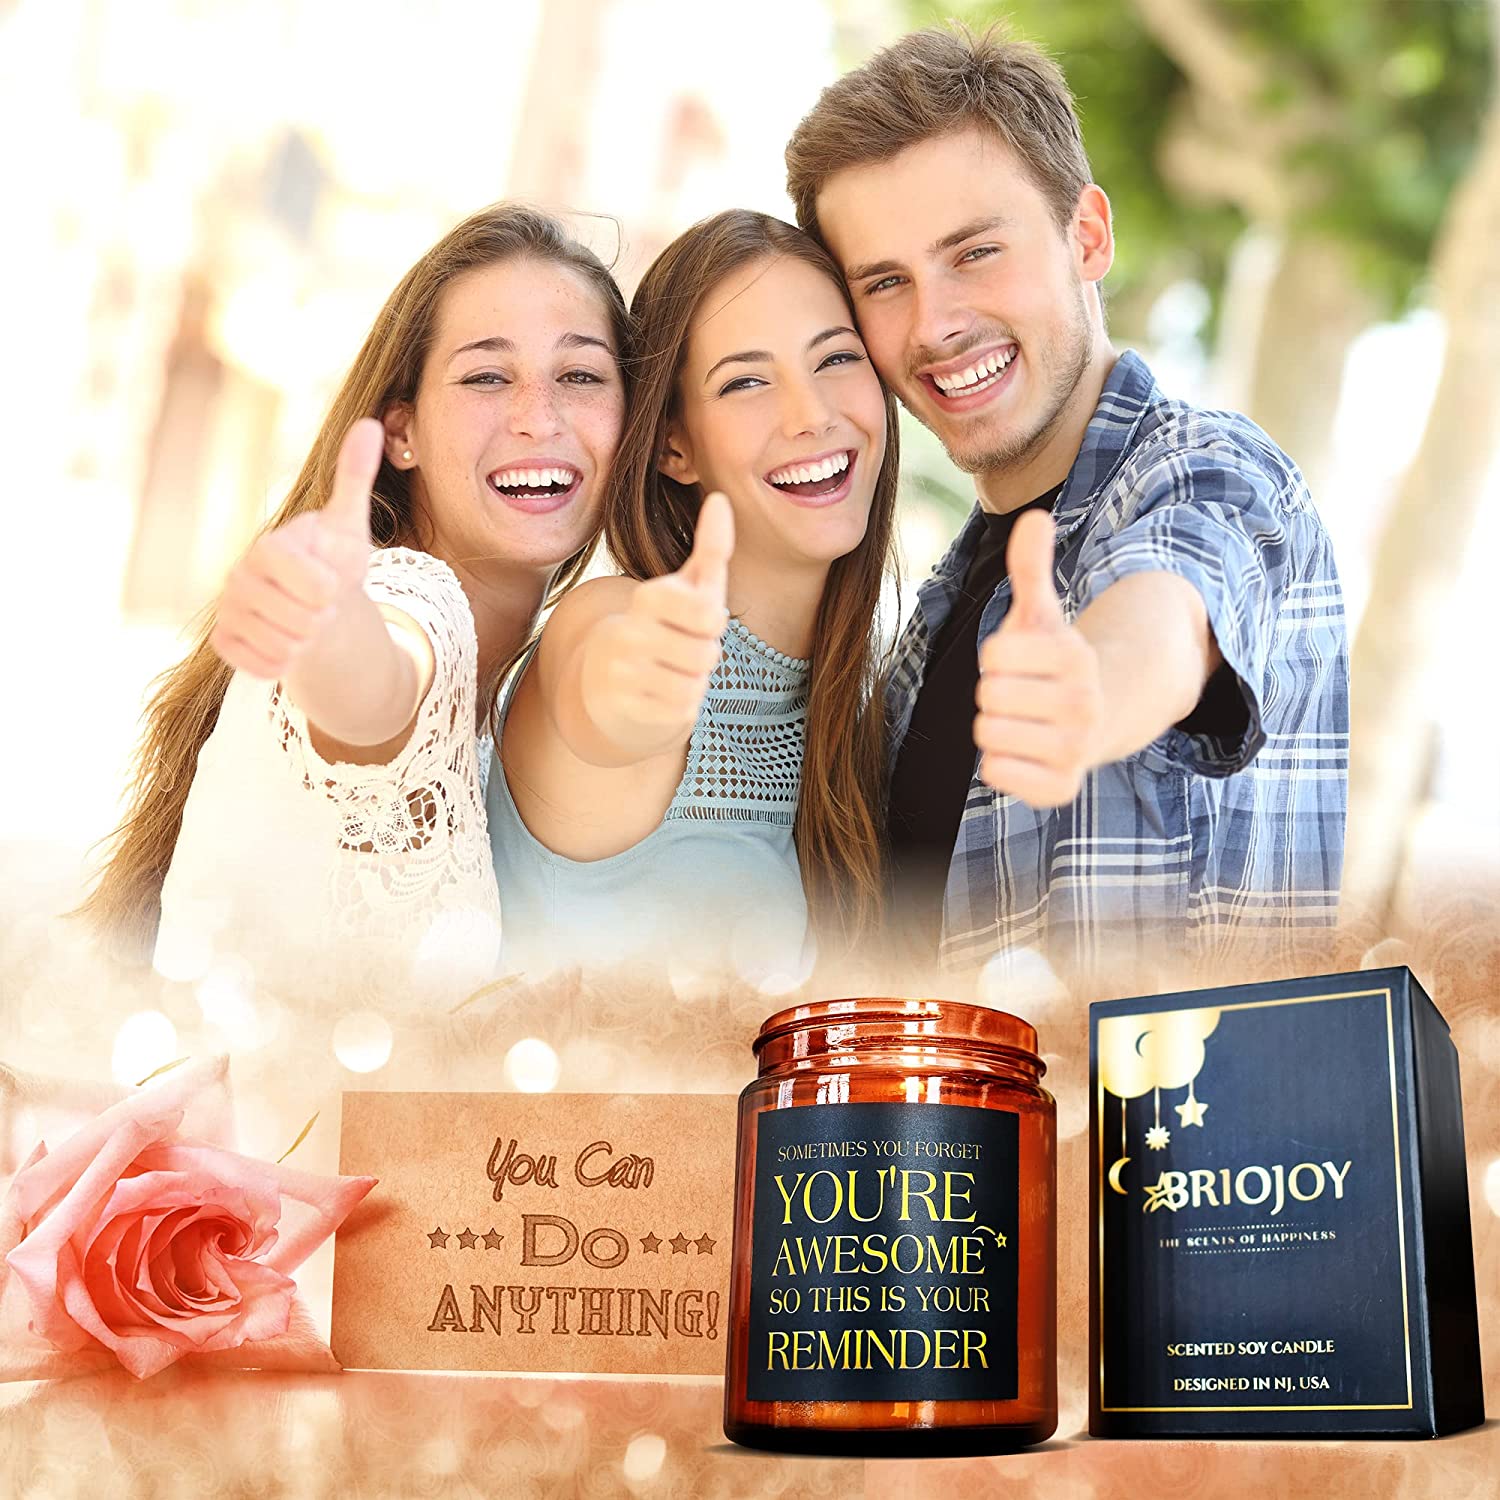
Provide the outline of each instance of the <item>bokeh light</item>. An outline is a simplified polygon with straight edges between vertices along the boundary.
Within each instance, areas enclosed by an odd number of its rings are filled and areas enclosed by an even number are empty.
[[[417,1458],[420,1466],[429,1473],[436,1475],[451,1475],[457,1473],[462,1466],[462,1454],[457,1443],[451,1437],[439,1436],[424,1443]]]
[[[393,1035],[389,1023],[377,1013],[364,1011],[345,1015],[336,1024],[333,1035],[334,1053],[340,1063],[351,1072],[370,1073],[383,1067],[390,1057],[393,1045]]]
[[[1392,967],[1411,963],[1411,950],[1406,942],[1397,938],[1387,938],[1377,943],[1363,954],[1358,967],[1363,970]]]
[[[1086,1132],[1089,1121],[1088,1092],[1081,1065],[1075,1070],[1065,1055],[1054,1053],[1043,1053],[1042,1060],[1046,1068],[1042,1083],[1056,1100],[1056,1131],[1058,1140],[1066,1140]]]
[[[490,913],[476,908],[464,907],[442,911],[428,927],[419,941],[412,963],[414,981],[420,989],[445,992],[460,988],[474,975],[482,975],[496,969],[501,951],[501,928]]]
[[[566,1432],[577,1428],[584,1422],[585,1416],[581,1407],[571,1399],[558,1398],[547,1402],[540,1410],[541,1419],[545,1425],[559,1433]]]
[[[111,1069],[114,1080],[121,1085],[134,1086],[155,1070],[176,1059],[179,1054],[176,1028],[170,1018],[157,1009],[132,1013],[121,1024],[116,1033],[112,1052]]]
[[[690,1002],[706,999],[718,992],[722,985],[721,981],[708,966],[683,957],[674,951],[668,957],[666,963],[668,982],[677,999]]]
[[[545,1092],[555,1088],[560,1072],[559,1058],[553,1048],[546,1042],[537,1038],[525,1038],[513,1044],[506,1054],[503,1071],[513,1087],[522,1092]]]
[[[228,1049],[233,1052],[254,1050],[265,1045],[276,1035],[280,1020],[279,1008],[272,1001],[256,998],[253,966],[241,955],[227,954],[216,958],[195,987],[195,993],[204,1021],[219,1033]]]
[[[192,983],[206,974],[213,960],[213,945],[210,935],[195,924],[184,924],[165,929],[153,955],[153,969],[164,978],[178,983]]]
[[[760,978],[757,985],[759,992],[768,999],[779,999],[792,995],[804,984],[810,975],[813,967],[812,962],[805,962],[797,968],[773,968],[766,971]]]
[[[765,921],[758,913],[747,913],[737,922],[730,941],[729,957],[734,972],[742,980],[770,998],[785,996],[800,987],[811,974],[816,962],[816,949],[811,933],[805,937],[801,951],[793,955],[790,944],[776,934],[768,933]]]
[[[639,1433],[632,1438],[627,1446],[622,1465],[624,1476],[627,1482],[633,1485],[644,1483],[656,1477],[660,1471],[666,1455],[666,1444],[664,1439],[656,1433]]]
[[[1040,1029],[1049,1023],[1064,1021],[1075,1011],[1071,996],[1042,953],[1034,949],[1018,949],[997,954],[985,964],[979,976],[977,991],[981,1003],[1018,1016]]]

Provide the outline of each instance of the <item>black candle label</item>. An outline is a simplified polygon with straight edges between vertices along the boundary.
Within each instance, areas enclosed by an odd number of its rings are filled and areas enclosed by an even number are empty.
[[[763,1112],[757,1118],[747,1385],[747,1396],[756,1401],[1005,1400],[1017,1395],[1018,1116],[1012,1112],[956,1104],[822,1104]]]

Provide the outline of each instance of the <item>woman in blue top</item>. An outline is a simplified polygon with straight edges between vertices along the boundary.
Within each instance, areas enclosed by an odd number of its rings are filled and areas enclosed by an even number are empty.
[[[638,371],[634,397],[605,502],[606,539],[624,574],[583,583],[558,605],[508,704],[487,806],[506,925],[506,968],[538,972],[562,963],[673,962],[701,972],[732,968],[751,980],[804,972],[809,916],[820,937],[852,942],[879,920],[879,810],[885,755],[872,625],[891,551],[897,467],[894,406],[866,357],[838,269],[809,236],[767,215],[733,210],[696,225],[665,250],[643,278],[632,305]]]

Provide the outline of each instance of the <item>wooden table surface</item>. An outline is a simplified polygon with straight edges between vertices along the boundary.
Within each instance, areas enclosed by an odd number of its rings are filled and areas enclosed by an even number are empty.
[[[500,1496],[510,1500],[579,1496],[869,1496],[872,1500],[999,1493],[1021,1497],[1178,1500],[1236,1497],[1492,1497],[1500,1493],[1500,1421],[1436,1442],[1101,1442],[1070,1429],[1033,1451],[996,1458],[861,1461],[772,1455],[735,1448],[722,1438],[719,1383],[356,1372],[315,1376],[246,1373],[178,1375],[170,1371],[141,1385],[123,1373],[0,1388],[0,1473],[16,1500],[91,1500],[105,1495],[160,1500],[277,1496]]]

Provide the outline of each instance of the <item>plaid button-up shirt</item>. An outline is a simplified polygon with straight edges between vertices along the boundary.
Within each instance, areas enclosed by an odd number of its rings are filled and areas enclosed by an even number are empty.
[[[1087,773],[1078,799],[1058,809],[1036,809],[987,787],[977,776],[971,781],[945,888],[940,961],[951,969],[972,969],[1000,956],[1000,972],[1019,950],[1040,950],[1062,972],[1151,956],[1163,940],[1210,964],[1246,936],[1282,956],[1296,953],[1298,932],[1334,922],[1340,884],[1347,800],[1348,664],[1343,601],[1330,543],[1298,470],[1253,423],[1235,414],[1200,410],[1163,396],[1142,359],[1126,351],[1111,372],[1057,505],[1056,585],[1070,621],[1112,584],[1133,573],[1164,570],[1187,579],[1201,595],[1220,653],[1238,680],[1249,722],[1235,741],[1170,728],[1141,751]],[[956,600],[985,523],[976,509],[926,583],[896,649],[887,702],[893,760],[908,727],[932,643]],[[1011,603],[1009,580],[1002,582],[981,615],[980,641],[999,627]]]

